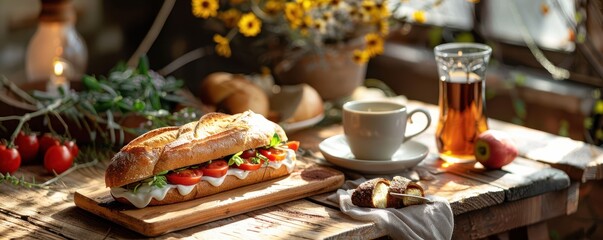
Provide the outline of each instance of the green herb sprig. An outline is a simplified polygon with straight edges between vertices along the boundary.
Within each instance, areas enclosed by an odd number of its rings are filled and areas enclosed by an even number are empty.
[[[26,181],[24,176],[21,176],[21,178],[14,176],[9,173],[5,173],[5,174],[0,173],[0,184],[4,183],[8,183],[17,186],[29,188],[36,187],[42,187],[42,185],[35,182],[35,177],[34,179],[33,177],[31,182]]]
[[[281,140],[279,135],[275,132],[271,139],[270,143],[268,147],[268,148],[277,146],[281,144],[282,142],[282,140]]]
[[[230,166],[234,164],[237,164],[235,165],[239,166],[244,163],[244,161],[240,156],[242,155],[243,151],[241,151],[237,153],[233,155],[232,155],[228,162],[229,167]]]
[[[128,186],[125,188],[131,189],[135,193],[138,191],[139,187],[146,185],[147,186],[154,186],[158,188],[162,188],[166,186],[168,183],[167,184],[167,179],[165,175],[170,171],[166,170],[159,173],[150,178],[148,178],[137,183],[133,184],[133,186]]]

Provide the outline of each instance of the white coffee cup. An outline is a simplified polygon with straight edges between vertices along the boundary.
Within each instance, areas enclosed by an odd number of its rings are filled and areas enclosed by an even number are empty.
[[[403,104],[388,100],[358,100],[348,102],[343,105],[343,124],[345,136],[349,146],[355,158],[363,160],[390,160],[393,155],[400,147],[404,142],[425,131],[431,123],[431,119],[428,111],[419,108],[411,111],[407,111],[407,107]],[[421,130],[406,137],[406,131],[407,121],[416,113],[422,113],[427,117],[426,126]]]

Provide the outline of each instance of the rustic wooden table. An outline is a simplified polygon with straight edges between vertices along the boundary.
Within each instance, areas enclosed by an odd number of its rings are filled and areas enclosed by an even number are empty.
[[[545,220],[575,212],[578,204],[578,188],[580,182],[602,178],[601,167],[601,149],[583,143],[506,123],[490,120],[490,128],[508,131],[518,143],[521,156],[501,170],[485,170],[474,164],[459,164],[447,165],[437,158],[434,138],[435,124],[425,133],[415,139],[430,148],[429,156],[415,169],[401,173],[421,182],[426,188],[426,194],[447,198],[451,204],[455,217],[454,239],[481,238],[525,226],[528,235],[541,233],[546,230]],[[107,163],[103,162],[94,167],[80,169],[64,178],[52,189],[32,189],[16,188],[6,184],[0,185],[0,238],[76,239],[137,238],[144,236],[78,208],[73,204],[73,193],[78,189],[95,187],[104,188],[104,169]],[[325,200],[327,193],[257,210],[164,235],[160,238],[241,239],[279,239],[354,238],[371,239],[388,235],[372,223],[357,221],[340,212],[332,203]],[[325,138],[342,133],[341,125],[318,126],[289,135],[290,139],[300,140],[304,149],[319,154],[317,145]],[[40,166],[24,166],[16,175],[23,175],[27,178],[35,176],[38,181],[48,177]],[[416,102],[409,102],[409,108],[424,107],[431,111],[432,116],[437,117],[437,107]],[[319,159],[311,157],[302,157],[302,165],[324,163]],[[355,172],[335,167],[345,173],[347,178],[354,179],[363,175]]]

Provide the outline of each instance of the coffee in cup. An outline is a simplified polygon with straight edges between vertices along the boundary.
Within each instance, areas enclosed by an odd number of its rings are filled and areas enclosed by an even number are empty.
[[[351,151],[356,159],[367,160],[390,160],[393,155],[400,147],[404,142],[423,132],[429,127],[431,120],[428,111],[419,108],[408,112],[406,105],[394,101],[386,100],[358,100],[348,102],[343,105],[343,124],[345,136]],[[410,135],[406,136],[406,130],[407,122],[415,113],[422,113],[427,117],[426,126],[419,131]]]

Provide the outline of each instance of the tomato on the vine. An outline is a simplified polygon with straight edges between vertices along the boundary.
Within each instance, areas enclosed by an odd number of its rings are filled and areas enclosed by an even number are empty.
[[[194,185],[200,182],[203,175],[203,171],[199,169],[187,169],[182,171],[167,173],[166,177],[169,183],[181,185]]]
[[[3,143],[0,146],[0,173],[4,174],[8,173],[12,174],[16,171],[17,171],[20,166],[21,162],[21,157],[18,151],[14,148],[10,148],[6,147]]]
[[[73,157],[69,149],[64,145],[56,145],[58,146],[53,146],[49,148],[46,152],[44,156],[44,166],[50,173],[55,172],[59,174],[65,171],[71,167],[73,163]]]
[[[275,148],[270,148],[266,149],[262,148],[263,149],[259,149],[260,154],[264,155],[267,158],[271,161],[281,161],[285,159],[287,154],[287,151]]]
[[[60,145],[60,141],[50,133],[47,133],[40,136],[39,141],[39,146],[40,144],[39,151],[42,157],[44,157],[46,152],[50,147],[54,146],[58,146]]]
[[[16,137],[14,142],[21,157],[22,162],[29,162],[35,159],[39,149],[40,145],[37,138],[36,134],[32,133],[27,133],[20,131]]]
[[[69,150],[71,153],[74,159],[76,158],[79,152],[79,148],[75,142],[76,141],[71,140],[70,141],[66,141],[64,144]]]
[[[213,160],[212,162],[202,168],[201,169],[204,175],[212,177],[221,177],[227,174],[228,168],[228,163],[224,160]]]

